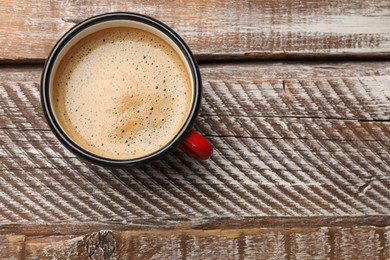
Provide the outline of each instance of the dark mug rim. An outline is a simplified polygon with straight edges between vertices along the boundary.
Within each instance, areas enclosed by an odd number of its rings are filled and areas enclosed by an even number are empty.
[[[57,42],[51,51],[44,65],[41,80],[40,91],[42,108],[47,121],[52,131],[56,136],[70,151],[79,156],[92,162],[107,166],[122,167],[128,167],[143,164],[157,159],[176,149],[192,128],[200,107],[202,86],[199,68],[195,59],[188,46],[180,36],[168,26],[161,22],[148,16],[141,14],[129,12],[110,12],[91,17],[74,26],[63,35]],[[49,90],[50,88],[50,80],[54,64],[59,54],[69,41],[79,33],[91,26],[113,20],[126,20],[139,22],[153,27],[161,32],[170,38],[180,50],[184,56],[189,66],[193,80],[193,99],[189,114],[184,124],[174,138],[161,148],[154,152],[144,156],[131,159],[111,159],[94,154],[84,149],[71,139],[68,136],[61,128],[51,108],[51,102]]]

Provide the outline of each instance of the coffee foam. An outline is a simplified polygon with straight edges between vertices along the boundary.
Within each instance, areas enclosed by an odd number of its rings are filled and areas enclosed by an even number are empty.
[[[55,77],[52,94],[53,110],[62,128],[73,141],[86,150],[103,157],[114,159],[129,159],[141,157],[151,153],[161,148],[174,138],[185,122],[191,106],[192,88],[186,66],[172,47],[162,39],[148,32],[142,30],[129,28],[116,28],[99,31],[85,38],[76,44],[68,53],[60,64]]]

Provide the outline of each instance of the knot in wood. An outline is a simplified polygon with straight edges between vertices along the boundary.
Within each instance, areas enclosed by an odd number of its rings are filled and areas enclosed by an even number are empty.
[[[92,233],[92,234],[85,236],[78,248],[79,248],[79,254],[86,256],[92,259],[114,259],[116,255],[116,243],[115,238],[112,232],[105,230],[100,231]]]

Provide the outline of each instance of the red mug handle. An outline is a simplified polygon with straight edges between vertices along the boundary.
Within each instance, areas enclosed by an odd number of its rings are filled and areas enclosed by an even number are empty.
[[[211,144],[201,135],[197,132],[193,130],[191,130],[184,140],[179,146],[179,149],[191,156],[195,158],[200,160],[204,160],[208,159],[211,155],[213,149]]]

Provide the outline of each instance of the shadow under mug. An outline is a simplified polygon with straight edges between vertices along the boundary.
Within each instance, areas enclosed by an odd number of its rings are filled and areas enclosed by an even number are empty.
[[[108,13],[92,17],[76,25],[63,35],[56,44],[49,55],[44,66],[41,79],[41,101],[44,113],[50,127],[58,139],[72,152],[90,161],[109,166],[128,167],[147,163],[163,156],[170,152],[176,148],[180,149],[189,155],[198,159],[208,159],[211,155],[212,151],[212,147],[209,142],[192,128],[200,107],[202,86],[200,74],[198,66],[190,50],[183,40],[169,27],[157,20],[147,16],[134,13],[117,12],[113,13]],[[185,64],[190,75],[193,91],[190,109],[188,116],[178,133],[166,144],[156,151],[140,157],[128,159],[116,159],[103,157],[95,154],[83,148],[72,139],[61,126],[56,117],[52,107],[53,101],[52,93],[54,76],[61,60],[71,47],[89,35],[100,30],[119,27],[125,27],[141,29],[151,33],[159,37],[169,44],[177,53]]]

